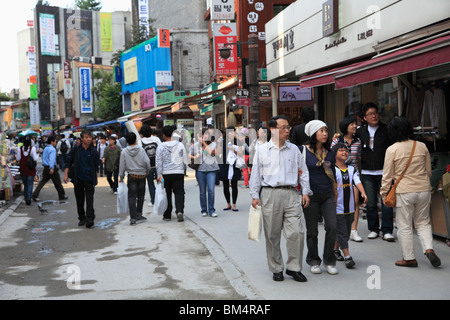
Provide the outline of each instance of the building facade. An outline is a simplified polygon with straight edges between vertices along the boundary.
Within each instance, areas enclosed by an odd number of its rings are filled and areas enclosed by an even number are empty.
[[[51,121],[55,128],[83,125],[95,120],[94,110],[95,96],[90,102],[93,107],[83,112],[80,82],[73,79],[75,74],[79,73],[79,66],[74,62],[79,61],[87,63],[92,71],[98,66],[104,65],[109,66],[114,53],[123,49],[124,45],[131,39],[131,12],[121,12],[105,13],[87,10],[79,10],[37,5],[35,9],[34,23],[37,78],[36,90],[38,99],[41,120]],[[70,80],[71,88],[58,86],[57,73],[66,80]]]

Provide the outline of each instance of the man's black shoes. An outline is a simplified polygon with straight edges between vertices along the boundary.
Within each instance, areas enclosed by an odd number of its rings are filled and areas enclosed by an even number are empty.
[[[306,282],[307,280],[307,278],[300,272],[286,270],[286,274],[289,275],[293,277],[295,281],[302,282]],[[273,280],[276,281],[283,281],[284,279],[283,272],[279,272],[277,273],[273,273]]]
[[[302,282],[306,282],[307,280],[307,278],[299,271],[294,271],[286,270],[286,274],[291,276],[293,277],[295,281]]]
[[[281,272],[277,272],[279,273],[273,273],[273,280],[276,281],[283,281],[284,279],[283,273]]]

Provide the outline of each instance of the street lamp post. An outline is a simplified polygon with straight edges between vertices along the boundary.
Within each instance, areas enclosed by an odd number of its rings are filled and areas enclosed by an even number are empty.
[[[258,67],[258,34],[248,34],[248,42],[230,43],[226,45],[235,45],[248,44],[249,52],[249,84],[248,82],[251,104],[250,112],[251,118],[252,128],[256,130],[260,129],[260,116],[259,93],[259,87],[257,67]],[[220,57],[227,60],[230,56],[231,52],[231,48],[226,46],[219,50]]]

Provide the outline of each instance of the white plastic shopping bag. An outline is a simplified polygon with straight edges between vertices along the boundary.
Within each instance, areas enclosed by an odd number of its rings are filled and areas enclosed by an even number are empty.
[[[128,213],[129,208],[128,199],[128,190],[127,186],[125,182],[120,182],[117,191],[117,213],[120,214],[124,214]]]
[[[253,206],[250,206],[250,209],[248,223],[248,239],[251,240],[256,241],[260,241],[262,226],[262,211],[260,205],[253,209]]]
[[[168,203],[166,191],[164,187],[163,183],[158,183],[156,187],[155,194],[155,200],[153,208],[153,212],[159,215],[163,215],[166,209],[167,209]]]

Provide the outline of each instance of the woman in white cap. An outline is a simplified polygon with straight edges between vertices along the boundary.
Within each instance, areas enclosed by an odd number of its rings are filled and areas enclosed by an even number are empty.
[[[309,122],[305,127],[305,133],[310,139],[309,144],[299,147],[305,159],[309,172],[310,187],[313,193],[310,199],[310,205],[304,209],[307,231],[307,243],[308,253],[305,261],[311,266],[311,273],[316,274],[321,273],[320,265],[322,261],[318,252],[318,226],[320,214],[324,218],[325,235],[323,261],[326,271],[330,274],[337,274],[338,272],[335,266],[336,260],[334,253],[334,246],[336,238],[336,203],[335,166],[335,157],[333,153],[330,149],[330,142],[328,138],[328,129],[326,124],[319,120],[314,120]]]

